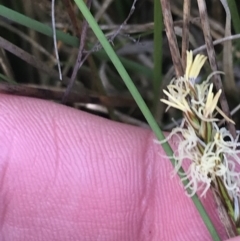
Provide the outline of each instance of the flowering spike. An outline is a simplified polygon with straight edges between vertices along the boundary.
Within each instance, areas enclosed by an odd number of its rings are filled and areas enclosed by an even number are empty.
[[[223,203],[232,219],[240,233],[240,200],[240,174],[238,170],[240,163],[239,151],[240,144],[238,142],[240,131],[235,139],[225,127],[219,128],[215,121],[219,120],[214,117],[217,113],[221,114],[225,120],[234,123],[230,118],[228,118],[218,106],[218,103],[222,90],[219,90],[215,95],[213,91],[213,84],[210,84],[210,79],[215,72],[209,75],[206,81],[195,85],[195,81],[206,59],[205,55],[197,55],[193,61],[193,51],[187,51],[187,60],[185,76],[177,79],[173,79],[164,92],[169,99],[161,99],[162,102],[168,105],[168,108],[173,107],[182,111],[184,117],[181,125],[173,129],[166,141],[170,139],[173,135],[179,136],[179,141],[177,149],[174,154],[176,160],[176,164],[173,173],[177,173],[186,160],[190,164],[186,172],[182,177],[183,181],[188,179],[189,181],[185,188],[189,191],[187,195],[191,196],[200,190],[203,197],[213,184],[217,189]]]

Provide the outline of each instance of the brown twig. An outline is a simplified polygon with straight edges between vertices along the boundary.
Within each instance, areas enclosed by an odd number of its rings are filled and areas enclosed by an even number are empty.
[[[240,34],[238,34],[230,36],[215,40],[214,42],[213,40],[213,44],[214,46],[218,44],[224,43],[224,42],[233,40],[240,39]],[[203,45],[197,48],[192,52],[195,54],[197,54],[203,51],[207,48],[206,44],[204,45]]]
[[[72,24],[75,32],[75,35],[80,38],[81,34],[80,35],[81,31],[81,26],[78,20],[75,15],[73,7],[71,0],[62,0],[65,5],[67,11]]]
[[[4,49],[18,57],[29,64],[41,71],[43,71],[48,75],[54,78],[59,79],[59,73],[55,70],[49,67],[41,61],[34,56],[31,55],[22,49],[18,47],[10,42],[1,37],[0,38],[0,47]],[[70,78],[63,76],[63,82],[64,84],[68,84],[70,82]],[[82,85],[82,93],[86,93],[87,92],[85,88]]]
[[[127,24],[128,21],[134,12],[135,10],[135,6],[138,0],[134,0],[133,4],[132,5],[129,13],[127,17],[121,25],[117,26],[117,28],[113,34],[112,33],[110,39],[109,37],[109,42],[112,44],[117,35],[121,34],[120,33],[124,28]],[[94,52],[98,51],[103,48],[98,40],[94,45],[92,49],[89,51],[84,51],[85,55],[83,59],[82,58],[82,62],[86,62],[85,61],[88,57],[88,56]],[[130,36],[127,37],[130,38]]]
[[[48,86],[44,87],[40,87],[37,85],[12,84],[4,83],[0,83],[0,93],[10,94],[14,95],[30,97],[60,101],[63,94],[65,90],[55,87],[50,87]],[[87,95],[79,95],[78,91],[75,90],[70,92],[67,100],[67,104],[72,104],[80,102],[83,103],[90,103],[99,104],[103,105],[107,107],[135,107],[136,105],[135,101],[131,98],[124,97],[120,96],[109,96],[101,95],[94,93]]]
[[[109,42],[113,42],[116,37],[120,32],[122,29],[127,23],[130,18],[134,12],[135,11],[135,7],[136,3],[138,0],[134,0],[133,4],[132,5],[129,13],[127,17],[124,21],[115,32],[111,37],[109,40]]]
[[[208,18],[205,0],[198,0],[198,4],[200,15],[202,27],[208,54],[210,64],[211,68],[213,71],[217,71],[216,55],[215,52],[212,39],[210,32],[210,28]],[[222,84],[220,75],[216,74],[213,79],[214,83],[215,86],[217,90],[222,89],[222,93],[220,97],[220,103],[223,111],[230,119],[231,117],[229,107],[226,98]],[[232,123],[228,122],[227,124],[230,132],[233,136],[234,137],[236,137],[236,131],[235,127]]]
[[[187,68],[186,67],[186,51],[188,50],[189,44],[189,30],[190,14],[191,0],[184,0],[183,17],[183,22],[182,39],[182,61],[183,69]]]
[[[74,84],[75,80],[76,77],[79,69],[82,65],[84,63],[80,60],[82,60],[83,52],[85,44],[87,33],[88,23],[85,19],[83,22],[83,23],[81,35],[80,42],[77,59],[75,65],[74,64],[73,74],[72,72],[70,83],[69,83],[65,92],[62,99],[62,103],[66,103],[68,96]],[[88,0],[87,4],[88,8],[90,8],[92,0]]]
[[[175,67],[176,76],[179,77],[184,75],[183,67],[182,64],[179,50],[176,37],[174,30],[173,21],[170,6],[169,0],[159,0],[161,1],[163,16],[165,27],[170,49],[174,67]]]

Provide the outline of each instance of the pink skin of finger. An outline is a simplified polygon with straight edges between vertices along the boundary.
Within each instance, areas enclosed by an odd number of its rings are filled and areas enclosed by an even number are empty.
[[[154,143],[155,138],[151,131],[111,121],[51,102],[27,98],[4,95],[0,95],[0,200],[0,240],[26,241],[37,240],[87,240],[121,241],[190,240],[212,240],[210,235],[190,198],[186,196],[177,176],[171,178],[172,165],[168,159],[163,157],[164,153],[160,145]],[[203,202],[222,240],[226,240],[227,236],[217,214],[216,206],[210,192]]]

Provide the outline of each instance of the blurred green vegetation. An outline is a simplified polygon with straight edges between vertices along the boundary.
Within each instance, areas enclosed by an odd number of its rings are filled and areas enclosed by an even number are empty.
[[[132,1],[100,1],[94,0],[91,7],[91,11],[105,34],[111,38],[121,26],[121,30],[113,40],[112,45],[131,77],[134,83],[162,128],[168,130],[173,126],[172,119],[178,122],[182,118],[177,111],[171,109],[165,114],[165,106],[159,102],[163,89],[174,76],[171,57],[162,20],[161,8],[159,0],[145,1],[141,0],[137,1],[135,10],[126,24],[122,25],[129,13],[132,6]],[[34,0],[5,1],[1,0],[0,18],[1,37],[24,50],[52,69],[57,71],[51,27],[51,1],[47,0],[40,1]],[[120,96],[128,100],[132,98],[111,62],[102,48],[96,46],[97,40],[90,28],[87,32],[85,52],[92,51],[78,72],[76,84],[81,84],[89,91],[97,96]],[[66,83],[62,83],[56,77],[44,72],[3,49],[2,58],[0,72],[4,76],[3,81],[9,79],[19,84],[30,84],[36,86],[54,87],[62,89],[66,87]],[[71,77],[78,51],[78,34],[75,30],[63,1],[56,1],[55,10],[56,25],[58,32],[58,50],[60,57],[62,71],[65,76]],[[86,103],[73,105],[90,112],[116,120],[144,126],[145,119],[137,106],[127,102],[112,107],[120,114],[114,117],[109,114],[109,108],[103,109],[104,104],[99,103],[94,107],[88,108]],[[225,34],[225,11],[219,0],[207,1],[212,34],[214,40],[223,38]],[[239,105],[239,81],[240,75],[239,60],[240,56],[239,49],[240,40],[233,40],[232,45],[232,51],[228,54],[234,60],[233,64],[235,83],[234,90],[227,88],[225,89],[231,110]],[[191,8],[190,37],[190,49],[194,49],[205,44],[200,23],[197,3],[193,2]],[[183,12],[183,2],[171,1],[171,5],[175,28],[180,49]],[[240,22],[239,17],[240,1],[228,1],[233,20],[232,25],[232,34],[239,33]],[[218,44],[215,48],[218,55],[218,69],[223,70],[223,44]],[[72,1],[76,19],[81,27],[83,18],[76,5]],[[239,127],[238,113],[233,118]],[[211,71],[206,67],[204,77]],[[133,122],[122,116],[127,115]],[[13,11],[7,11],[5,7],[6,7]],[[104,5],[109,4],[104,10]],[[229,87],[225,80],[225,86]]]

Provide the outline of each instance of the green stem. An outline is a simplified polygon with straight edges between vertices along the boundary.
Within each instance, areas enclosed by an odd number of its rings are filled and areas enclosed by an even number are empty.
[[[154,72],[153,79],[153,96],[154,94],[153,103],[152,112],[155,115],[157,107],[159,102],[160,92],[160,88],[163,77],[162,76],[162,39],[163,25],[162,12],[161,5],[159,0],[154,0],[154,50],[153,54],[154,62],[154,67],[153,74]]]
[[[142,98],[122,64],[118,57],[114,51],[96,22],[83,0],[74,0],[85,18],[88,22],[93,31],[109,57],[121,77],[125,83],[130,92],[137,103],[145,118],[159,140],[165,139],[165,137],[160,129],[157,124],[150,111]],[[220,238],[205,209],[196,194],[192,198],[192,199],[204,222],[208,229],[214,241],[220,241]],[[164,150],[168,156],[173,156],[173,151],[168,143],[165,143],[162,145]],[[171,157],[170,160],[174,166],[176,161]],[[189,182],[187,180],[182,183],[186,186]],[[182,168],[178,172],[183,173],[184,172]]]
[[[234,0],[227,0],[228,4],[231,14],[231,16],[233,24],[234,29],[237,35],[238,32],[239,34],[240,32],[240,19],[237,4],[236,6],[236,1]]]

